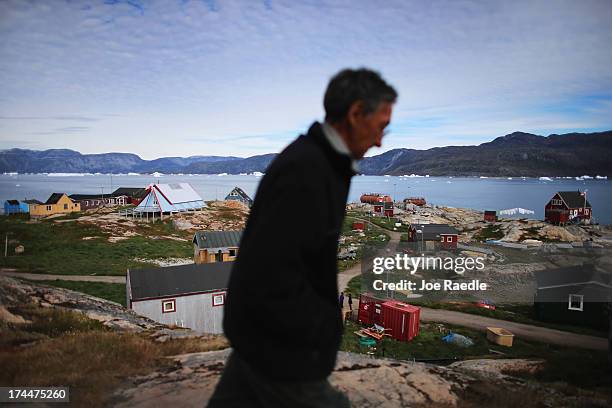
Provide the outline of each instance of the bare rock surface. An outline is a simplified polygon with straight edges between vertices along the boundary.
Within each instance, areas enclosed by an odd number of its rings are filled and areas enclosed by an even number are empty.
[[[505,378],[509,376],[513,373],[526,373],[533,374],[539,371],[543,368],[545,361],[541,360],[521,359],[480,359],[478,360],[469,360],[452,363],[449,367],[465,372],[474,372],[497,378]]]
[[[335,370],[329,378],[330,383],[349,397],[352,407],[367,408],[425,407],[486,406],[486,402],[498,400],[498,394],[502,389],[505,395],[527,395],[543,404],[537,406],[566,406],[562,403],[567,401],[567,396],[508,374],[512,372],[534,373],[541,365],[540,361],[522,360],[478,360],[456,363],[448,367],[386,359],[375,359],[358,354],[339,352]],[[174,364],[164,371],[128,380],[124,387],[116,391],[111,401],[113,407],[124,408],[165,407],[170,406],[174,408],[206,406],[222,373],[225,362],[231,350],[187,354],[171,357]],[[589,400],[587,406],[605,406],[605,401]]]

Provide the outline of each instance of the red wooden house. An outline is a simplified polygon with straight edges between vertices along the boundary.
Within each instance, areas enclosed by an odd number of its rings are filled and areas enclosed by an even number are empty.
[[[592,215],[592,208],[586,197],[586,192],[574,191],[562,191],[556,193],[549,201],[545,207],[545,221],[557,225],[563,225],[576,222],[590,222]]]
[[[446,249],[456,249],[457,247],[459,231],[450,225],[442,224],[411,224],[408,230],[408,241],[412,242],[423,243],[425,248],[433,250],[437,246]]]

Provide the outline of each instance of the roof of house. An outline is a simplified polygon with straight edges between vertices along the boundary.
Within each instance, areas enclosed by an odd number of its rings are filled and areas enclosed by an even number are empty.
[[[233,262],[215,262],[217,263],[191,264],[150,269],[135,269],[128,272],[132,300],[138,300],[157,297],[166,297],[199,292],[222,290],[227,288]]]
[[[39,204],[37,205],[44,204],[41,201],[34,199],[27,199],[22,201],[27,204]]]
[[[137,212],[176,212],[203,208],[205,205],[203,200],[195,190],[187,183],[175,183],[171,184],[151,184],[147,189],[147,195],[143,198],[141,203],[133,210]]]
[[[578,265],[550,270],[545,270],[536,272],[536,277],[538,290],[568,286],[584,285],[592,283],[607,286],[612,290],[612,273],[603,271],[599,269],[593,264],[588,264]]]
[[[201,249],[208,248],[214,248],[237,247],[239,246],[242,234],[242,231],[199,231],[194,234],[193,242]]]
[[[17,200],[6,200],[6,202],[10,205],[19,205],[19,201]]]
[[[485,210],[484,213],[486,215],[495,215],[498,213],[494,210]]]
[[[239,196],[245,200],[249,201],[247,202],[252,202],[252,200],[241,188],[236,186],[233,189],[225,198],[225,200],[231,200],[234,193]]]
[[[125,195],[136,198],[139,197],[146,195],[147,189],[145,188],[119,187],[121,188],[116,189],[111,195],[114,197],[118,196]]]
[[[73,194],[68,196],[74,201],[80,201],[85,200],[96,199],[109,198],[108,194],[104,196],[100,194]]]
[[[410,227],[416,230],[423,230],[423,240],[439,240],[441,235],[457,235],[459,234],[458,230],[451,226],[446,224],[411,224]],[[420,238],[420,234],[418,234],[418,238]]]
[[[57,203],[65,193],[52,193],[45,203],[46,204],[57,204]]]
[[[582,196],[580,191],[561,191],[557,192],[565,203],[571,208],[579,208],[584,207],[591,208],[591,205],[588,200],[585,200],[585,196]]]

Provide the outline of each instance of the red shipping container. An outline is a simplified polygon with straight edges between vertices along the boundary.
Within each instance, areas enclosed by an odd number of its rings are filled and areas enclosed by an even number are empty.
[[[404,341],[408,342],[418,335],[420,324],[420,308],[415,306],[397,301],[387,301],[382,304],[382,321],[385,329],[391,329],[387,332],[393,338],[399,341]]]
[[[365,228],[365,226],[364,222],[353,222],[352,227],[353,230],[362,230],[362,232]]]
[[[370,294],[361,294],[359,299],[358,318],[358,322],[365,325],[369,326],[373,326],[375,324],[382,325],[382,305],[385,301],[385,300],[377,298]]]

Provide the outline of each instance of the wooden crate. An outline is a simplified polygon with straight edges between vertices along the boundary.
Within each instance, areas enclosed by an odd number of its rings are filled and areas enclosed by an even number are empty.
[[[509,331],[505,329],[496,327],[487,327],[487,339],[492,342],[499,345],[508,347],[512,347],[514,335]]]

